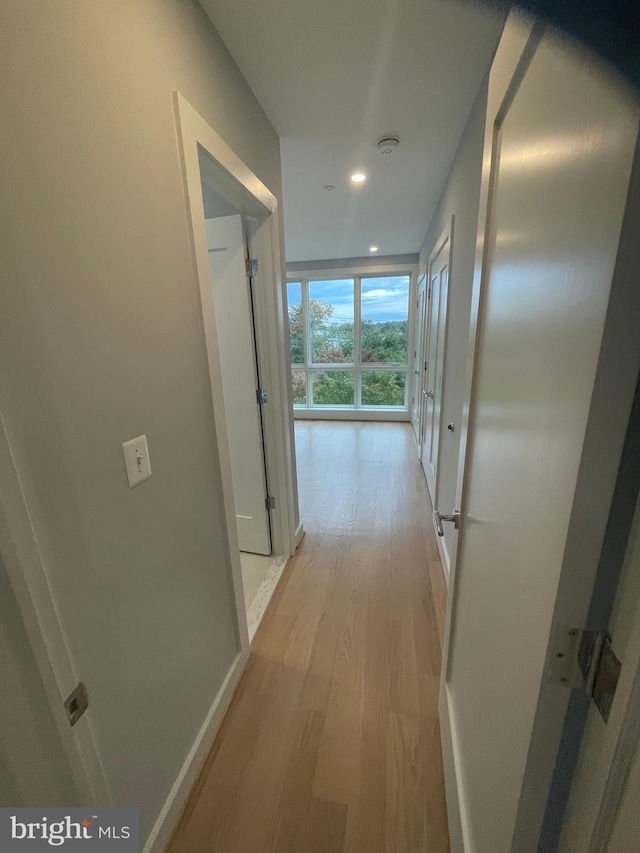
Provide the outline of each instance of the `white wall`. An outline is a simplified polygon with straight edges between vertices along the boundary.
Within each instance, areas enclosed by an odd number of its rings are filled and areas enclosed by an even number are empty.
[[[466,377],[467,349],[476,243],[484,133],[487,85],[484,81],[471,113],[453,162],[452,167],[420,251],[419,274],[426,272],[429,257],[436,243],[454,214],[455,218],[453,236],[450,279],[445,388],[443,399],[443,420],[444,428],[441,432],[438,508],[441,512],[451,512],[454,506],[457,476],[460,429]],[[444,525],[448,554],[452,554],[454,532],[452,526]],[[453,433],[445,428],[451,421],[457,426]]]
[[[211,705],[238,646],[223,541],[223,512],[202,320],[191,252],[171,93],[177,88],[280,200],[279,140],[196,0],[120,0],[116,2],[5,0],[1,14],[0,235],[0,398],[53,591],[79,677],[88,685],[91,715],[109,786],[118,805],[139,805],[146,836]],[[120,443],[143,432],[148,437],[153,477],[133,491],[127,488]]]

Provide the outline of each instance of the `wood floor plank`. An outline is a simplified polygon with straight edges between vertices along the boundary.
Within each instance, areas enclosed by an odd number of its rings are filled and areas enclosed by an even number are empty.
[[[420,757],[420,717],[392,712],[387,716],[387,740],[388,748],[386,768],[386,802],[385,849],[403,853],[426,850],[427,828],[427,806]]]
[[[387,710],[383,707],[378,691],[366,688],[363,709],[361,762],[357,801],[348,811],[344,853],[389,853],[385,849],[387,813],[386,774],[388,742],[386,728]]]
[[[300,550],[287,566],[252,646],[250,658],[227,715],[197,780],[166,851],[171,853],[450,853],[437,710],[446,589],[431,519],[431,507],[411,428],[405,424],[305,422],[296,425],[301,514],[307,533]]]
[[[324,723],[324,716],[315,710],[306,715],[304,725],[295,749],[290,758],[280,800],[278,805],[277,828],[274,849],[286,851],[298,848],[304,839],[307,819],[301,820],[301,815],[308,816],[312,808],[312,785],[319,745]]]
[[[364,682],[364,660],[366,636],[366,606],[361,545],[352,542],[346,550],[345,556],[351,571],[338,574],[331,601],[340,601],[339,609],[344,615],[336,633],[338,639],[333,648],[331,679],[326,699],[325,720],[314,781],[314,792],[319,798],[347,805],[353,802],[358,788],[362,734],[361,729]]]

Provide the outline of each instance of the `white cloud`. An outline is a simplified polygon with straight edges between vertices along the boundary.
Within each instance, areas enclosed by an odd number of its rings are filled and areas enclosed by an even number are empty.
[[[381,288],[368,291],[362,291],[362,300],[377,300],[383,298],[392,298],[400,296],[406,299],[406,290],[394,289],[386,289]]]

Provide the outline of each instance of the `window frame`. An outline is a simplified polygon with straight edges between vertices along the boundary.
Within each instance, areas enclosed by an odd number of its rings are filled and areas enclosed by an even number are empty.
[[[287,274],[286,284],[301,283],[301,316],[303,327],[304,363],[290,363],[291,372],[305,375],[306,403],[294,403],[294,412],[358,412],[372,415],[376,413],[405,415],[409,413],[413,383],[410,368],[410,356],[413,339],[413,313],[411,307],[415,289],[415,264],[403,266],[374,266],[356,269],[352,268],[292,271]],[[405,362],[363,362],[361,350],[362,304],[362,281],[370,278],[401,277],[409,278],[407,310],[407,337],[406,358]],[[309,283],[323,281],[335,281],[353,279],[354,295],[354,361],[346,363],[313,363],[311,356],[312,346],[309,319]],[[362,404],[362,375],[367,372],[405,373],[404,403],[400,406],[368,406]],[[352,373],[354,380],[354,404],[348,405],[314,404],[312,374],[339,371]],[[286,303],[288,309],[288,289]]]

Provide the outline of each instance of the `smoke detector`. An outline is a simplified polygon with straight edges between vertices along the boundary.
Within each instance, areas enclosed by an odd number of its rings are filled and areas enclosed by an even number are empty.
[[[384,154],[388,155],[393,153],[395,149],[399,148],[399,140],[394,137],[387,137],[381,139],[377,144],[377,150],[379,154]]]

